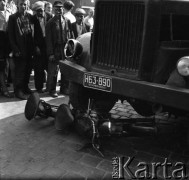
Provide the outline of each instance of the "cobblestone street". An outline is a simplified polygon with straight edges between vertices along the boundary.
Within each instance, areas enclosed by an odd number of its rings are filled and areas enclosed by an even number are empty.
[[[112,165],[112,158],[117,157],[135,157],[130,166],[130,170],[134,172],[136,165],[140,162],[145,162],[149,164],[153,162],[164,162],[167,157],[169,162],[182,162],[187,165],[189,162],[189,154],[188,150],[180,146],[178,141],[174,138],[174,134],[167,134],[160,136],[150,135],[152,136],[128,137],[113,137],[102,140],[102,142],[105,158],[101,157],[93,148],[83,148],[87,141],[84,137],[80,137],[76,132],[72,131],[67,134],[59,132],[53,127],[54,119],[52,118],[45,119],[39,118],[29,121],[24,117],[24,110],[26,101],[21,101],[16,98],[8,99],[0,96],[0,175],[0,179],[80,179],[112,179],[113,166]],[[140,117],[129,105],[127,102],[117,102],[111,112],[114,118],[132,118]],[[50,104],[59,105],[63,103],[68,103],[68,96],[60,96],[54,100],[46,94],[42,94],[41,98]],[[163,179],[162,175],[162,171],[161,167],[158,171],[158,179]],[[125,179],[131,179],[125,171],[124,176]],[[159,122],[165,121],[160,118],[159,117]],[[187,175],[189,172],[188,165],[187,167]]]

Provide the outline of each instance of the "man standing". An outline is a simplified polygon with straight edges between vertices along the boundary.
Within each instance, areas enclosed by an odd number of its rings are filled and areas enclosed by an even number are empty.
[[[52,14],[45,12],[44,11],[44,4],[42,1],[38,1],[33,4],[33,10],[35,13],[35,14],[32,19],[33,20],[34,28],[34,42],[35,46],[34,63],[34,73],[35,87],[38,92],[39,93],[43,93],[43,85],[45,81],[46,77],[45,69],[47,72],[48,60],[46,51],[45,32],[45,27],[50,18],[52,18]]]
[[[94,20],[93,15],[94,17],[94,10],[90,8],[88,11],[88,16],[85,17],[83,23],[84,21],[84,23],[86,26],[88,32],[91,32],[93,30]]]
[[[84,15],[86,14],[85,10],[81,8],[77,8],[75,12],[76,22],[74,23],[72,23],[72,28],[74,36],[75,39],[82,34],[86,33],[87,31],[86,26],[83,21],[84,19]]]
[[[52,15],[52,3],[48,2],[45,2],[45,12],[51,13]]]
[[[6,97],[12,97],[8,90],[8,89],[5,83],[5,76],[6,60],[8,56],[9,52],[8,39],[7,27],[7,23],[9,18],[10,13],[8,12],[6,8],[7,0],[0,0],[0,87],[2,95]]]
[[[17,12],[17,6],[16,6],[14,1],[12,0],[8,0],[7,6],[7,10],[8,10],[10,14],[13,14]]]
[[[64,17],[65,17],[70,20],[71,24],[72,23],[76,22],[76,18],[75,17],[71,12],[73,9],[75,5],[71,0],[66,0],[68,1],[65,1],[63,5],[64,9]]]
[[[15,70],[15,66],[14,59],[12,56],[12,52],[10,52],[9,57],[7,59],[6,74],[7,78],[7,82],[12,82],[14,87]],[[11,14],[9,15],[14,14],[18,11],[16,10],[18,10],[16,5],[14,1],[15,0],[8,0],[6,7],[6,10]]]
[[[63,50],[66,43],[69,38],[71,38],[71,25],[70,21],[63,16],[63,3],[60,1],[55,1],[53,5],[55,16],[47,23],[46,28],[46,34],[47,54],[49,60],[48,67],[47,86],[48,84],[47,90],[48,88],[49,94],[53,97],[58,97],[58,95],[56,91],[57,77],[59,69],[59,60],[63,60],[65,58],[64,55]],[[65,86],[63,85],[68,83],[65,79],[61,79],[61,86]]]
[[[31,93],[31,91],[28,86],[29,82],[30,75],[32,67],[32,58],[34,50],[33,27],[32,20],[31,22],[32,15],[27,12],[29,2],[27,1],[29,0],[18,0],[18,12],[17,12],[9,17],[8,30],[10,43],[13,53],[13,55],[15,59],[15,96],[21,99],[27,99],[27,95]]]

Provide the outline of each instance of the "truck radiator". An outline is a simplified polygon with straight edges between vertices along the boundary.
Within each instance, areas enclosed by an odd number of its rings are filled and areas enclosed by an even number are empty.
[[[106,2],[99,3],[97,6],[95,24],[94,37],[93,39],[95,44],[93,54],[93,62],[96,66],[109,69],[111,68],[115,68],[118,70],[120,70],[137,74],[139,67],[140,57],[142,45],[142,40],[144,28],[145,3],[140,1],[108,1],[108,3]]]

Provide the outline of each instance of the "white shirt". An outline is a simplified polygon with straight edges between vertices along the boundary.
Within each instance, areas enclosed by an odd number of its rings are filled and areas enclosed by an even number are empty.
[[[4,10],[5,11],[0,11],[0,30],[2,31],[6,31],[8,21],[10,13],[8,11]]]
[[[65,13],[64,16],[65,17],[70,20],[71,24],[72,23],[76,22],[76,19],[74,15],[69,11]]]
[[[29,8],[28,7],[27,13],[31,14],[32,15],[33,15],[33,11]]]
[[[91,30],[93,29],[94,21],[93,17],[86,16],[88,17],[85,17],[83,22],[88,26],[90,27],[90,31]]]

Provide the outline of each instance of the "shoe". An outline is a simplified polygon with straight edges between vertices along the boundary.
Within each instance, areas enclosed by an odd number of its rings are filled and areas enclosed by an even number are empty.
[[[60,90],[60,94],[69,95],[69,88],[61,88]]]
[[[33,91],[28,87],[27,86],[24,90],[24,93],[27,94],[31,94]]]
[[[46,92],[42,89],[36,91],[39,93],[43,93]]]
[[[48,91],[47,87],[45,90],[44,88],[44,92],[48,92]]]
[[[28,96],[21,91],[18,91],[15,95],[16,97],[23,100],[27,100]]]
[[[58,97],[58,95],[55,91],[54,93],[49,93],[50,96],[54,98]]]
[[[9,98],[13,98],[14,96],[14,94],[12,94],[8,91],[4,91],[4,93],[2,90],[2,95],[5,97]]]

